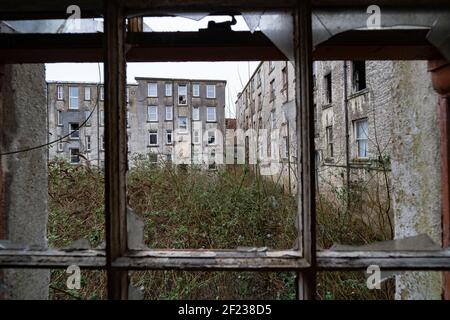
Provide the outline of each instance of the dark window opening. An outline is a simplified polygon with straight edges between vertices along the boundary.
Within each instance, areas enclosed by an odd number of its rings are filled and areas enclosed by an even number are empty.
[[[325,84],[324,82],[325,88],[325,103],[328,104],[332,103],[332,77],[331,72],[324,76]]]
[[[366,87],[366,70],[365,61],[354,61],[352,71],[353,69],[352,78],[352,84],[353,92],[357,92],[365,89]]]

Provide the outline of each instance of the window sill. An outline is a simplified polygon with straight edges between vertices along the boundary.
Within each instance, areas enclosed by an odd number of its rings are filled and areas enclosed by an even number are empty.
[[[147,123],[157,123],[160,121],[156,120],[147,120]]]
[[[370,162],[370,158],[368,157],[357,157],[352,159],[352,163],[356,163],[354,164],[361,163],[368,163]]]
[[[172,119],[166,119],[163,121],[167,122],[171,122],[174,120]],[[148,121],[151,122],[157,122],[155,121]]]
[[[208,120],[205,122],[210,123],[217,123],[217,120]]]
[[[327,103],[329,104],[322,105],[322,110],[323,110],[333,107],[333,103]]]
[[[152,145],[148,145],[146,146],[150,148],[159,147],[159,146],[157,143],[156,145],[150,144]]]
[[[324,161],[326,163],[334,163],[334,158],[325,158]]]
[[[359,96],[364,95],[368,93],[369,93],[369,89],[367,88],[357,91],[351,93],[348,98],[350,99],[355,98]]]

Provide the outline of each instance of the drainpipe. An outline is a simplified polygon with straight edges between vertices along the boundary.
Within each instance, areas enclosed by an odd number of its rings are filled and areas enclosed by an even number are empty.
[[[346,179],[347,193],[347,197],[346,202],[347,210],[349,210],[350,204],[350,156],[349,133],[349,126],[348,105],[348,101],[349,101],[348,97],[347,80],[348,68],[347,61],[344,61],[344,103],[345,125],[345,144],[346,150]]]
[[[292,194],[291,177],[291,165],[290,144],[290,128],[289,121],[288,117],[286,117],[287,135],[287,142],[286,140],[287,145],[288,169],[288,182],[289,194]],[[285,65],[286,73],[286,77],[287,81],[286,86],[286,103],[290,102],[289,101],[289,76],[288,61],[286,61]]]
[[[428,69],[431,74],[434,90],[439,94],[438,109],[438,117],[440,132],[441,170],[442,218],[442,242],[443,248],[448,248],[450,244],[450,185],[449,181],[450,157],[450,63],[443,59],[439,60],[432,60],[428,62]],[[443,300],[450,300],[450,272],[443,272]]]

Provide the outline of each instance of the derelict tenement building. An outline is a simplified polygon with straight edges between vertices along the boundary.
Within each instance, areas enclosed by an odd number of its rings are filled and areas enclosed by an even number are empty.
[[[158,78],[136,78],[137,84],[127,84],[127,124],[129,160],[138,155],[150,155],[151,161],[178,161],[178,163],[213,164],[214,160],[210,156],[215,154],[217,147],[221,147],[225,125],[225,93],[226,81],[215,80],[166,79]],[[49,159],[63,158],[74,164],[87,163],[100,166],[104,166],[104,90],[102,84],[79,82],[49,82],[47,91],[48,107],[48,120],[49,142],[59,140],[49,147]]]

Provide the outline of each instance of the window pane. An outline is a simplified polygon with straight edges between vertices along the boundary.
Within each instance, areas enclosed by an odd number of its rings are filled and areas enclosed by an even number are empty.
[[[207,121],[213,122],[216,121],[216,108],[214,107],[208,107],[207,110]]]
[[[368,139],[368,124],[367,120],[357,121],[357,139]]]
[[[158,121],[158,119],[157,106],[148,106],[148,121]]]
[[[179,119],[179,128],[182,129],[187,129],[187,117],[181,117],[177,118]]]
[[[173,118],[173,110],[172,106],[166,106],[166,120],[172,120]]]
[[[78,107],[78,96],[79,92],[78,87],[70,87],[69,90],[69,108],[73,109],[77,109]]]
[[[200,86],[198,84],[194,84],[193,87],[193,96],[198,97],[200,94]]]
[[[57,89],[57,99],[59,100],[63,100],[64,94],[63,88],[62,86],[58,86]]]
[[[85,100],[89,101],[91,98],[91,91],[90,87],[85,87],[84,90],[85,95],[84,100]]]
[[[172,84],[168,83],[166,84],[165,85],[165,95],[169,97],[170,96],[172,96]]]
[[[157,97],[157,83],[149,83],[148,86],[148,96],[151,97]]]
[[[207,98],[215,98],[215,85],[207,85]]]
[[[193,109],[193,113],[192,118],[195,122],[196,121],[200,120],[200,114],[199,109],[198,107],[194,107]]]

